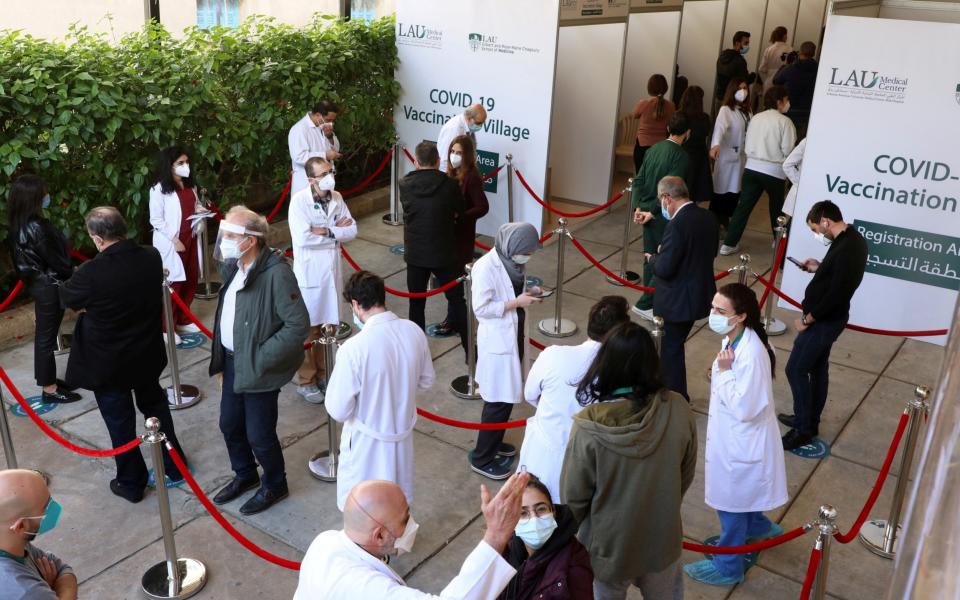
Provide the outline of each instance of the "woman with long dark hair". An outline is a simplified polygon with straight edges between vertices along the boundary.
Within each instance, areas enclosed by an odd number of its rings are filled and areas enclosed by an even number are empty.
[[[196,188],[196,175],[193,169],[188,152],[179,145],[166,148],[157,155],[154,176],[154,185],[150,188],[149,199],[150,224],[153,229],[153,245],[160,253],[172,288],[189,308],[196,293],[199,274],[199,261],[197,235],[190,217],[202,210]],[[165,331],[176,336],[177,344],[181,341],[177,333],[194,333],[200,331],[176,303],[173,307],[173,324],[165,324]]]
[[[668,135],[667,126],[676,109],[674,103],[664,97],[669,86],[664,74],[654,74],[648,79],[647,90],[649,97],[638,102],[632,114],[638,120],[635,146],[633,155],[635,168],[635,174],[639,172],[646,152],[651,146],[665,139]]]
[[[37,175],[27,174],[19,177],[12,183],[8,198],[8,241],[16,270],[34,301],[35,319],[34,372],[37,383],[42,389],[42,401],[48,403],[68,403],[80,400],[82,396],[69,390],[65,384],[57,379],[54,353],[64,312],[59,300],[59,285],[71,277],[73,269],[69,258],[67,242],[61,231],[42,215],[42,210],[49,207],[50,199],[45,182]]]
[[[682,527],[680,510],[683,496],[693,481],[697,455],[697,428],[689,405],[682,395],[664,388],[660,373],[660,362],[654,342],[647,330],[632,321],[611,329],[577,389],[578,402],[587,407],[575,416],[561,474],[561,496],[580,524],[579,539],[589,550],[594,576],[595,599],[624,599],[631,584],[638,586],[647,600],[673,599],[682,593],[681,557]]]
[[[788,499],[784,455],[775,410],[772,383],[775,356],[767,338],[755,292],[745,285],[734,283],[722,287],[714,296],[709,322],[710,329],[722,336],[721,350],[713,363],[705,464],[705,503],[716,510],[721,524],[720,546],[736,546],[783,534],[783,529],[762,514],[786,503]],[[694,580],[713,585],[730,585],[744,581],[744,555],[716,555],[711,559],[684,565],[684,571]]]
[[[699,86],[694,85],[687,88],[682,96],[677,111],[686,115],[690,128],[690,135],[683,146],[689,157],[689,176],[686,182],[688,187],[689,197],[694,202],[706,202],[712,200],[713,188],[708,148],[712,132],[712,126],[710,117],[704,110],[704,90]]]

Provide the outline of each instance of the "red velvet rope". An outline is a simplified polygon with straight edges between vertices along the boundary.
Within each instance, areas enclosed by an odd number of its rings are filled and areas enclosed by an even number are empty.
[[[767,539],[757,543],[744,545],[723,547],[697,544],[687,542],[683,542],[682,547],[687,550],[708,554],[720,554],[724,555],[741,554],[745,554],[763,550],[783,544],[803,535],[808,530],[803,527],[798,527],[779,536]]]
[[[619,276],[605,267],[588,252],[576,238],[571,238],[571,241],[584,257],[602,272],[613,279],[625,286],[639,291],[653,293],[655,288],[634,284]]]
[[[494,178],[501,172],[505,165],[500,165],[494,170],[482,177],[482,182],[489,182]]]
[[[877,500],[887,477],[898,447],[908,423],[909,416],[906,410],[901,416],[897,429],[887,453],[885,460],[869,497],[853,526],[846,534],[834,533],[835,539],[842,544],[846,544],[855,539]],[[903,473],[899,473],[900,477],[907,476]]]
[[[22,280],[18,280],[14,287],[11,291],[7,298],[0,304],[0,313],[4,312],[9,306],[23,288],[24,284]]]
[[[488,251],[492,249],[492,246],[488,246],[479,242],[480,241],[475,241],[474,244],[477,247],[485,251]]]
[[[291,170],[289,179],[281,192],[281,194],[276,204],[273,209],[266,218],[268,222],[272,222],[279,212],[284,204],[291,189],[293,174]]]
[[[90,260],[90,258],[82,254],[76,250],[72,248],[68,249],[68,254],[73,258],[77,260],[82,263]]]
[[[187,466],[175,448],[168,442],[165,446],[167,451],[174,463],[183,475],[195,495],[214,520],[239,543],[254,554],[267,561],[284,568],[296,571],[300,569],[301,563],[282,558],[260,547],[239,532],[220,512],[213,504],[191,474]]]
[[[171,297],[181,310],[201,331],[206,337],[212,340],[213,338],[213,334],[188,307],[185,303],[172,288],[170,292]]]
[[[385,286],[385,290],[389,293],[400,297],[411,298],[426,298],[437,295],[455,287],[461,283],[461,279],[455,279],[448,282],[442,286],[426,292],[421,292],[413,293],[395,289]],[[354,270],[359,271],[363,270],[354,260],[345,249],[341,245],[341,250],[344,257]]]
[[[412,154],[410,153],[406,147],[402,147],[403,151],[406,156],[412,165],[416,165],[416,161]]]
[[[122,446],[108,450],[102,450],[83,447],[75,444],[64,438],[47,424],[44,420],[40,418],[13,383],[4,369],[0,366],[0,378],[29,417],[46,435],[64,447],[78,454],[91,457],[103,458],[116,456],[135,448],[143,442],[137,437]],[[5,407],[0,406],[0,410],[5,410]]]
[[[389,162],[393,154],[393,150],[392,147],[373,173],[357,185],[347,190],[339,192],[344,198],[363,190],[380,174]]]
[[[781,239],[775,254],[775,259],[771,269],[770,279],[771,285],[766,286],[759,303],[760,308],[763,308],[764,304],[767,300],[771,290],[772,283],[776,281],[777,274],[779,273],[779,269],[784,257],[786,251],[787,237],[785,236],[781,238]]]
[[[526,419],[497,423],[481,423],[462,421],[451,419],[441,416],[435,414],[418,407],[416,412],[429,420],[458,428],[474,430],[500,430],[523,427],[526,425]]]
[[[545,346],[541,343],[531,338],[532,339],[528,339],[529,344],[535,348],[541,351],[545,349]]]
[[[816,577],[822,556],[822,550],[815,548],[811,552],[810,559],[799,599],[802,600],[809,600],[810,595],[813,583]]]
[[[588,210],[580,213],[576,213],[561,211],[544,202],[532,189],[522,175],[519,169],[515,169],[518,178],[523,186],[535,201],[552,213],[562,217],[573,218],[577,218],[589,216],[597,213],[609,207],[616,202],[623,196],[623,192],[618,193],[605,203]]]
[[[715,281],[719,281],[731,275],[731,271],[724,271],[715,275],[714,278]]]

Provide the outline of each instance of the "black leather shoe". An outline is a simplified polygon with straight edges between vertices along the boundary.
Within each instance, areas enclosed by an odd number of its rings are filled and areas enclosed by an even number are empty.
[[[144,498],[144,492],[141,488],[139,494],[132,490],[122,487],[116,478],[110,481],[109,486],[112,493],[132,503],[138,503]]]
[[[777,417],[779,422],[788,427],[792,429],[795,425],[795,416],[791,414],[783,413],[778,413]]]
[[[783,436],[782,441],[783,449],[787,451],[794,450],[808,444],[813,441],[813,436],[804,435],[792,428],[788,433]]]
[[[248,480],[243,480],[235,477],[223,488],[219,491],[213,499],[214,504],[221,505],[230,502],[249,490],[259,487],[260,483],[259,477]]]
[[[82,400],[82,396],[76,392],[72,392],[60,387],[58,387],[56,391],[53,393],[42,392],[42,402],[49,404],[64,404],[76,402]]]
[[[456,332],[452,324],[448,321],[444,321],[435,328],[434,333],[436,336],[443,337],[451,336],[456,333]]]
[[[58,387],[58,388],[62,388],[68,391],[74,391],[78,387],[69,385],[63,380],[58,378],[54,381]]]
[[[288,489],[285,485],[281,490],[274,492],[262,487],[258,490],[256,494],[243,504],[240,509],[240,513],[244,515],[252,515],[264,511],[288,496]]]
[[[497,451],[497,455],[509,457],[513,457],[517,454],[517,450],[515,446],[511,444],[501,442],[498,446]]]

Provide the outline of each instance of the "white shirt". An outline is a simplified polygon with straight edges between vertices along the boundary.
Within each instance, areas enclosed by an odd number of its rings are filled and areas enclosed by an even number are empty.
[[[298,584],[293,600],[415,600],[432,599],[455,600],[495,600],[517,572],[491,546],[481,541],[465,560],[459,572],[437,596],[406,587],[404,580],[386,564],[357,545],[341,530],[329,530],[318,535],[310,545],[302,562]]]
[[[757,71],[763,82],[763,88],[764,92],[773,86],[773,79],[780,67],[786,63],[780,58],[784,54],[792,51],[792,47],[788,44],[784,42],[779,41],[773,43],[765,49],[761,58],[760,64]]]
[[[793,184],[787,194],[782,211],[786,214],[792,217],[795,210],[799,186],[802,164],[807,138],[806,136],[794,149],[783,163],[782,167],[787,178]]]
[[[328,149],[340,150],[340,143],[334,132],[331,140],[324,135],[322,125],[314,125],[308,112],[303,118],[292,126],[288,134],[288,146],[291,159],[292,181],[290,193],[291,195],[308,186],[305,170],[305,164],[310,157],[325,157]]]
[[[234,349],[234,326],[237,292],[244,287],[248,272],[249,267],[245,268],[242,263],[238,262],[238,269],[232,280],[224,293],[220,321],[221,343],[227,350],[232,352]]]
[[[461,135],[469,135],[471,133],[467,124],[465,116],[461,114],[451,118],[443,125],[438,136],[437,145],[438,152],[440,156],[440,163],[439,170],[445,173],[447,169],[449,148],[452,140]]]

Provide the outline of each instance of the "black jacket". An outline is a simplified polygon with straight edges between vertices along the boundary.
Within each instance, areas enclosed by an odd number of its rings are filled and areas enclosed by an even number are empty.
[[[59,290],[63,306],[81,311],[76,322],[65,379],[69,384],[89,390],[105,388],[128,389],[142,383],[157,382],[167,360],[161,329],[162,315],[162,259],[154,247],[139,246],[134,240],[123,240],[115,243],[81,266]]]
[[[669,322],[679,322],[694,321],[705,317],[709,314],[711,302],[716,291],[713,268],[713,264],[719,244],[718,225],[712,213],[693,203],[683,206],[667,224],[659,252],[650,259],[655,275],[654,313]]]
[[[68,280],[73,272],[68,253],[68,247],[64,235],[48,220],[42,217],[32,217],[18,233],[10,232],[8,236],[12,258],[19,276],[27,285],[36,282],[54,283]]]
[[[717,99],[722,99],[731,80],[737,77],[747,79],[749,73],[746,61],[737,49],[724,49],[718,58],[716,69],[716,83],[714,92]]]
[[[849,317],[849,311],[851,300],[863,279],[867,260],[868,248],[865,239],[853,226],[848,224],[847,228],[836,237],[806,288],[802,304],[804,314],[812,314],[816,321],[846,321]]]
[[[791,107],[787,114],[788,117],[809,117],[818,70],[818,64],[816,59],[799,59],[791,65],[786,66],[779,71],[773,79],[774,85],[782,85],[786,87]]]
[[[458,262],[458,250],[456,242],[455,225],[459,216],[465,212],[465,200],[456,180],[435,169],[414,170],[404,176],[399,183],[400,200],[404,215],[404,258],[408,264],[421,267],[440,268],[451,266]]]

